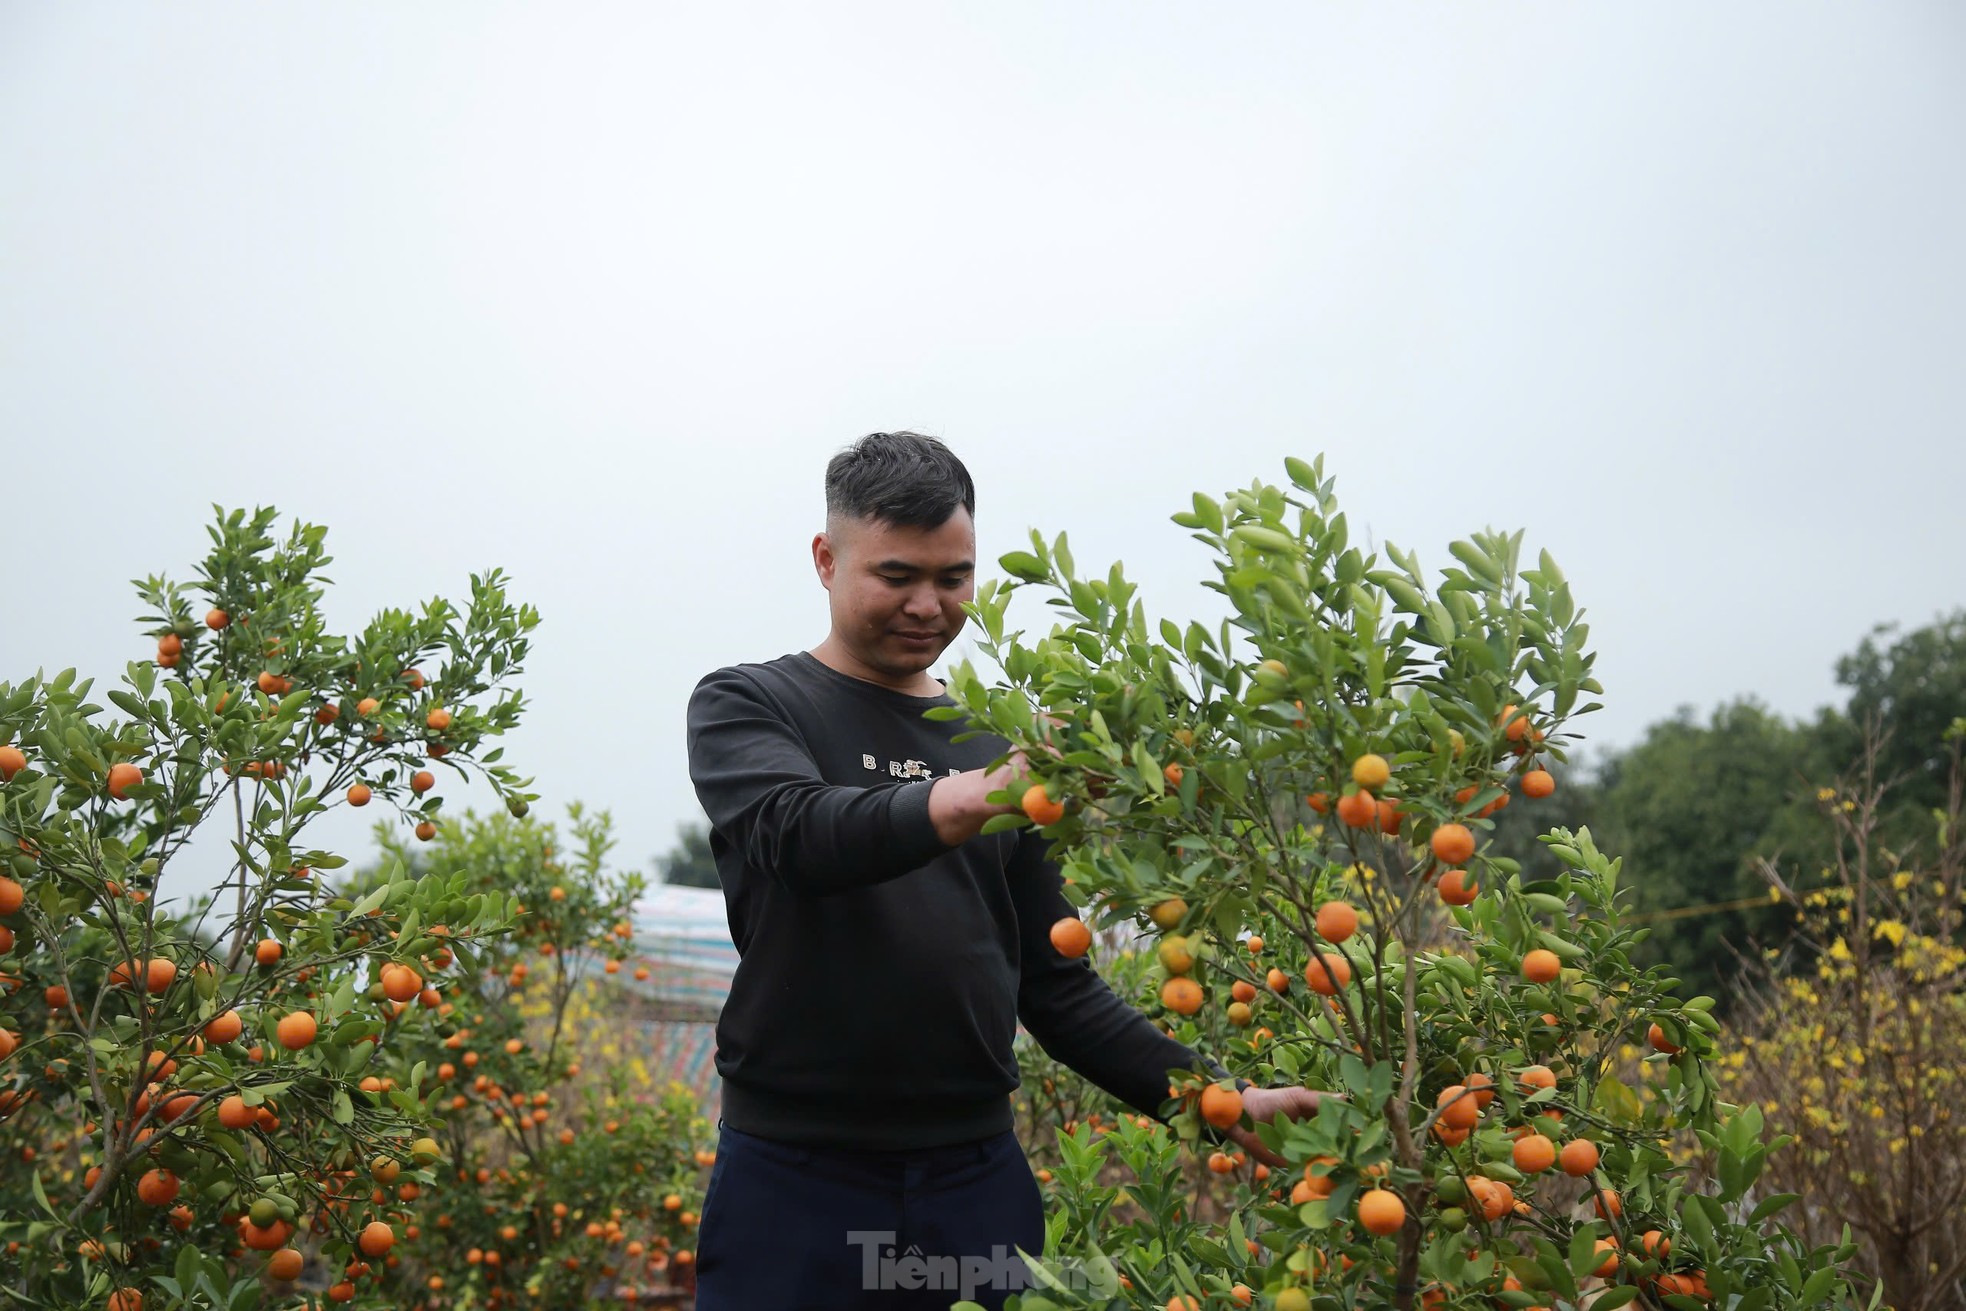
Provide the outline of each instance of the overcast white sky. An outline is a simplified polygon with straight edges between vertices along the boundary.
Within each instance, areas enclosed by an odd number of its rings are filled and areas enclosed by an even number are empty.
[[[863,431],[909,426],[945,436],[977,475],[984,558],[1017,546],[1029,526],[1069,530],[1082,562],[1122,558],[1160,612],[1195,613],[1206,556],[1166,519],[1190,494],[1280,476],[1283,455],[1325,452],[1354,528],[1444,563],[1447,540],[1485,525],[1520,527],[1557,555],[1592,617],[1609,708],[1579,725],[1614,746],[1675,709],[1752,693],[1795,715],[1836,699],[1830,666],[1876,622],[1922,623],[1965,600],[1966,8],[1953,3],[1335,5],[1116,3],[80,5],[0,0],[0,601],[0,679],[73,665],[102,676],[147,653],[128,579],[157,569],[184,577],[203,550],[208,506],[270,503],[331,528],[332,614],[351,630],[379,607],[463,593],[467,573],[498,563],[545,616],[525,685],[535,706],[508,755],[548,796],[612,809],[628,864],[644,863],[694,813],[681,736],[684,700],[703,671],[816,643],[826,614],[807,556],[827,456]],[[317,830],[359,856],[367,827],[346,815]]]

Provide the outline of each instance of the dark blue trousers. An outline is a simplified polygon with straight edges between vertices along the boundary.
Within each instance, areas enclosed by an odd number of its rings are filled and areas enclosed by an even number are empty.
[[[1017,1248],[1040,1256],[1046,1231],[1038,1186],[1014,1132],[975,1142],[916,1151],[859,1151],[791,1146],[745,1134],[720,1122],[717,1154],[708,1185],[698,1234],[696,1311],[942,1311],[960,1299],[999,1309],[1008,1293],[1032,1286]]]

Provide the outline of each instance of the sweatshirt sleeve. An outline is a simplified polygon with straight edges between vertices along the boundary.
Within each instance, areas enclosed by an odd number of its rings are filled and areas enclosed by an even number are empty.
[[[1161,1120],[1172,1069],[1206,1068],[1219,1078],[1228,1072],[1162,1032],[1141,1012],[1114,993],[1086,959],[1065,958],[1052,947],[1048,931],[1058,919],[1079,914],[1062,893],[1062,874],[1048,855],[1049,842],[1035,831],[1022,832],[1008,874],[1019,921],[1020,957],[1019,1020],[1049,1055],[1137,1110]]]
[[[853,786],[829,785],[795,728],[750,679],[733,668],[706,675],[692,694],[687,711],[687,747],[691,779],[713,828],[731,844],[746,863],[798,893],[825,894],[881,883],[911,872],[947,850],[929,818],[929,781]]]

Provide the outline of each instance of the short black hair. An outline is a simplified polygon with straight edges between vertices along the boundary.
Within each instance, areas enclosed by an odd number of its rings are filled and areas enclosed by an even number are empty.
[[[939,439],[910,431],[869,433],[835,455],[829,463],[825,479],[827,514],[879,521],[902,527],[936,528],[947,522],[959,506],[974,516],[975,496],[973,481],[965,466]]]

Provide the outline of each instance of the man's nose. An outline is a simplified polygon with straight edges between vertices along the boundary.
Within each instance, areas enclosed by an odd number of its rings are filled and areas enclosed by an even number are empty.
[[[938,618],[941,612],[940,600],[932,587],[912,589],[904,605],[904,612],[911,618],[930,620]]]

